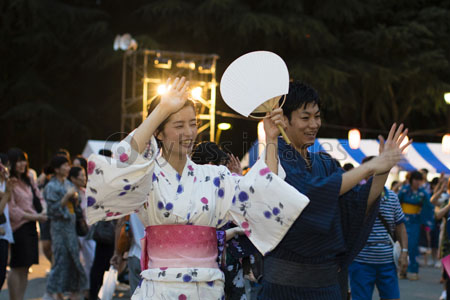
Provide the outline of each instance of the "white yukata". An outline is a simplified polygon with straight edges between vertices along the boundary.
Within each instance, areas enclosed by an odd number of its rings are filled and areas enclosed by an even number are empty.
[[[246,234],[259,251],[264,254],[274,249],[309,202],[308,198],[299,192],[270,171],[263,159],[259,160],[244,177],[232,175],[225,166],[197,165],[188,159],[181,176],[176,171],[159,153],[154,137],[143,155],[137,153],[129,144],[132,135],[130,135],[113,149],[115,159],[94,155],[89,156],[88,171],[89,177],[87,190],[88,200],[88,222],[92,224],[100,220],[111,220],[134,212],[138,213],[145,226],[177,224],[206,226],[218,228],[231,220],[244,229]],[[131,299],[188,300],[208,299],[215,300],[224,299],[224,276],[219,268],[150,268],[141,273],[143,280]]]

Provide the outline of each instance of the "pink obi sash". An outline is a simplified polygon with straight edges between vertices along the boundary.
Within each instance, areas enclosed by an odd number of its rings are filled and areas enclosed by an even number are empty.
[[[187,225],[158,225],[156,226],[148,226],[145,230],[145,236],[141,241],[142,250],[141,255],[141,271],[151,268],[189,268],[193,267],[202,268],[218,268],[217,258],[218,250],[216,231],[214,227]]]

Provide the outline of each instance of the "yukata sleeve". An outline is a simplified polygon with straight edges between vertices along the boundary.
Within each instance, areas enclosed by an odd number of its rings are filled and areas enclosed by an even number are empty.
[[[224,212],[226,210],[226,218],[233,221],[244,230],[247,236],[258,250],[264,255],[275,248],[285,235],[293,223],[308,204],[309,199],[288,184],[282,179],[270,171],[263,159],[259,159],[249,172],[244,176],[232,176],[226,169],[226,175],[224,178],[225,194],[226,196],[222,206]]]
[[[61,206],[61,201],[64,195],[60,189],[59,191],[57,185],[56,187],[53,181],[48,183],[44,191],[45,199],[47,203],[47,214],[49,218],[54,220],[57,219],[70,219],[70,213],[66,206]]]
[[[325,234],[329,233],[339,209],[339,205],[338,201],[342,180],[342,176],[341,172],[330,172],[333,170],[327,170],[332,174],[328,176],[313,176],[310,172],[304,171],[289,162],[281,161],[286,172],[286,182],[308,197],[311,201],[299,218],[295,226],[306,232],[311,232],[311,234]]]
[[[346,267],[355,258],[365,245],[379,211],[380,197],[379,197],[367,212],[367,203],[373,179],[371,177],[366,184],[355,187],[340,197],[339,201],[341,213],[341,219],[344,236],[348,251],[343,263]]]
[[[420,213],[421,221],[421,223],[433,229],[435,225],[434,218],[434,205],[431,204],[430,199],[430,195],[424,190],[423,189],[424,197],[423,195],[423,200],[422,209]]]
[[[88,182],[86,190],[87,200],[87,218],[89,225],[101,220],[109,220],[116,219],[137,211],[148,201],[148,197],[153,189],[154,169],[155,161],[158,151],[156,140],[153,136],[143,154],[140,154],[131,147],[133,132],[112,149],[113,154],[113,158],[97,155],[90,155],[88,163]]]

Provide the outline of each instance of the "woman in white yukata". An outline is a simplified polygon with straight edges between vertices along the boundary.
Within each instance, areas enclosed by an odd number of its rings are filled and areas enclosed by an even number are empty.
[[[264,254],[274,249],[309,202],[307,198],[276,175],[281,168],[278,164],[277,139],[279,132],[277,125],[282,123],[282,109],[276,109],[264,120],[267,142],[265,157],[259,160],[245,177],[232,175],[225,166],[196,165],[188,157],[197,135],[197,123],[194,103],[187,99],[188,81],[176,79],[172,84],[168,79],[168,92],[161,97],[161,101],[142,124],[113,150],[115,159],[94,155],[89,158],[88,170],[89,178],[87,191],[88,199],[88,223],[118,218],[137,211],[146,228],[146,236],[142,241],[141,274],[143,280],[131,299],[186,300],[219,300],[224,299],[224,277],[217,264],[217,244],[216,229],[231,220],[241,227],[260,252]],[[155,136],[162,148],[159,152]]]

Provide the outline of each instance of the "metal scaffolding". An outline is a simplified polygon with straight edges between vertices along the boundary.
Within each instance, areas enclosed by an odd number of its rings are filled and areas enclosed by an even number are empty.
[[[167,51],[141,49],[136,51],[130,50],[125,51],[123,57],[122,91],[121,104],[121,127],[122,137],[136,128],[147,116],[147,107],[157,94],[158,86],[162,85],[170,77],[172,78],[184,76],[189,80],[191,89],[197,88],[198,94],[196,98],[201,104],[198,117],[200,124],[198,132],[200,140],[206,140],[215,141],[216,91],[217,84],[216,79],[216,63],[219,56],[214,54],[201,54]],[[206,130],[209,128],[209,136]]]

